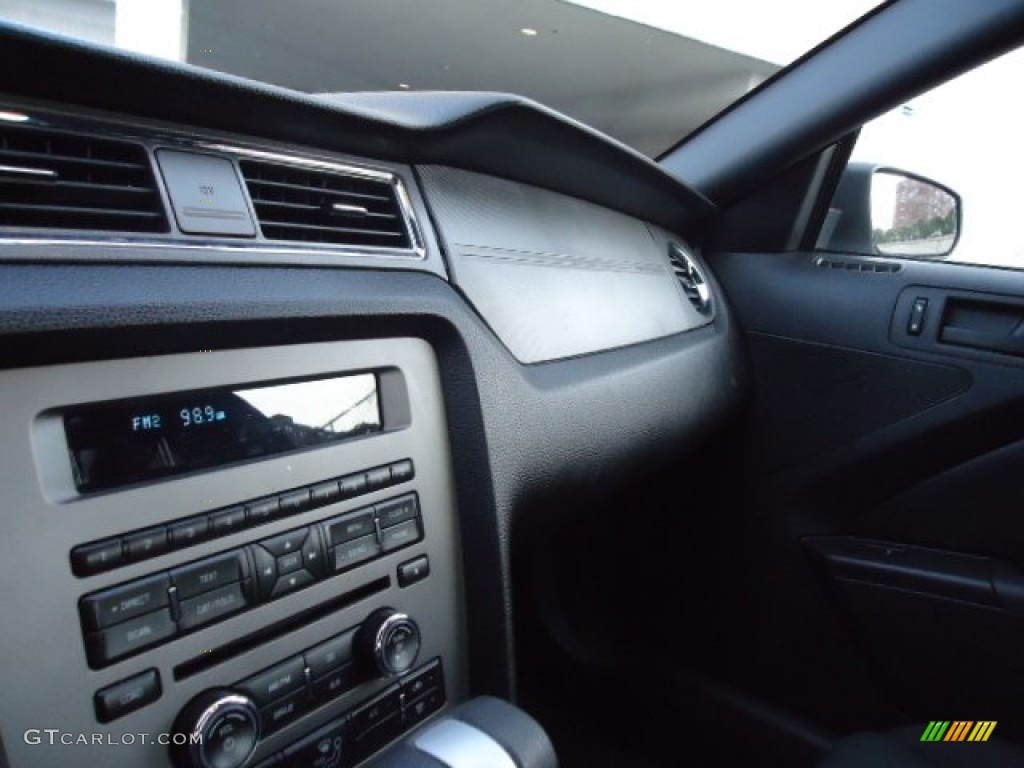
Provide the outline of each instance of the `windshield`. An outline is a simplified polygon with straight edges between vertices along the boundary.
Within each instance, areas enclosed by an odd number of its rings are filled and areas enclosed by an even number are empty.
[[[401,90],[481,90],[517,93],[556,109],[651,156],[658,156],[774,73],[872,8],[879,0],[675,0],[301,0],[0,0],[0,18],[108,45],[175,60],[313,94]]]

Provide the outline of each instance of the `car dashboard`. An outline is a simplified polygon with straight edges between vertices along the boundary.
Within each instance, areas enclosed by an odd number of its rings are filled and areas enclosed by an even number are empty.
[[[6,498],[0,569],[6,610],[0,712],[3,755],[10,766],[66,765],[86,755],[108,766],[225,765],[244,749],[248,765],[309,764],[334,737],[345,742],[344,764],[352,766],[476,694],[515,698],[515,652],[510,551],[513,534],[539,499],[591,500],[682,449],[693,449],[734,411],[746,386],[746,370],[726,299],[690,239],[712,206],[636,153],[534,104],[494,94],[369,94],[327,101],[5,27],[0,90],[0,336],[3,340],[0,482]],[[206,734],[202,749],[156,737],[179,733]]]

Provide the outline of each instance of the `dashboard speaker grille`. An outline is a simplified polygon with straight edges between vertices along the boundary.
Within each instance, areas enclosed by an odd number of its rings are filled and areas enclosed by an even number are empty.
[[[411,248],[411,241],[394,185],[389,181],[244,159],[240,166],[264,236],[268,240],[296,241],[366,247]]]
[[[0,226],[9,227],[137,232],[166,232],[168,228],[165,210],[157,188],[151,163],[144,147],[132,143],[42,129],[32,126],[0,125]]]
[[[695,308],[703,314],[709,314],[712,306],[712,297],[710,287],[700,268],[692,257],[678,245],[670,242],[668,249],[670,265],[686,297]]]

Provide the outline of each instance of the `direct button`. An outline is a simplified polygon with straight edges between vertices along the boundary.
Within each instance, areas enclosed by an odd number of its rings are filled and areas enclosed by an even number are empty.
[[[132,619],[100,632],[87,636],[86,641],[90,667],[99,668],[115,660],[160,643],[177,632],[168,610],[163,609]]]
[[[202,560],[195,563],[172,570],[171,576],[178,591],[179,599],[183,600],[239,581],[244,578],[242,553],[236,551]]]
[[[152,576],[81,598],[80,607],[83,624],[90,630],[102,629],[167,606],[169,581],[165,573]]]
[[[179,627],[183,632],[218,620],[242,610],[246,607],[246,601],[240,583],[235,583],[188,600],[181,601],[180,610]]]
[[[264,706],[286,695],[301,689],[305,684],[303,657],[297,656],[253,676],[241,682],[238,686],[248,693],[258,705]]]
[[[385,552],[401,548],[420,540],[419,520],[413,519],[395,526],[383,529],[380,535],[382,548]]]
[[[137,675],[97,691],[94,697],[94,703],[97,719],[102,723],[107,723],[130,713],[158,699],[162,695],[159,675],[156,669],[149,669]]]
[[[329,541],[332,546],[375,533],[374,519],[372,510],[364,509],[342,517],[333,519],[327,523]]]
[[[419,513],[418,503],[415,495],[410,495],[380,503],[376,505],[376,512],[381,528],[387,528],[417,517]]]

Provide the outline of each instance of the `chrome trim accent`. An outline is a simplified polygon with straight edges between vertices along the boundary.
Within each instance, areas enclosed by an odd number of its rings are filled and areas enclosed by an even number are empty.
[[[394,669],[387,663],[385,655],[385,646],[390,636],[395,630],[404,625],[409,627],[416,637],[418,644],[420,636],[418,625],[407,614],[400,612],[395,612],[385,619],[375,633],[373,643],[373,653],[375,662],[379,672],[386,677],[395,677],[409,671],[415,663],[418,653],[418,649],[409,665],[403,669]]]
[[[334,203],[331,207],[332,212],[343,215],[350,214],[355,214],[361,216],[366,216],[370,213],[366,207],[353,205],[348,205],[341,203]]]
[[[33,177],[39,177],[56,180],[60,177],[57,172],[50,169],[43,169],[20,166],[16,166],[0,165],[0,174],[8,174],[21,175]]]
[[[206,753],[205,732],[207,727],[213,719],[225,712],[238,710],[253,720],[256,736],[252,747],[247,755],[238,765],[244,764],[255,750],[262,735],[261,722],[258,711],[251,699],[239,694],[229,694],[222,697],[206,708],[197,719],[195,725],[190,734],[189,744],[199,744],[199,754],[205,763]],[[196,735],[199,739],[195,740]]]
[[[712,296],[710,287],[705,276],[693,257],[678,243],[670,242],[668,247],[670,264],[677,280],[684,289],[684,294],[689,286],[696,294],[696,300],[689,296],[686,297],[698,312],[705,314],[711,314]]]
[[[71,236],[64,238],[57,237],[37,238],[18,235],[9,237],[0,234],[0,249],[6,246],[65,246],[107,248],[137,248],[196,251],[211,251],[276,255],[335,255],[359,257],[401,258],[410,259],[417,256],[412,250],[403,248],[344,246],[346,247],[292,246],[284,243],[277,247],[270,247],[261,243],[252,243],[216,241],[190,239],[186,241],[149,239],[141,240],[113,239],[82,239]]]
[[[422,262],[427,258],[426,243],[404,179],[395,172],[375,169],[348,162],[320,159],[291,153],[307,150],[312,154],[330,154],[331,150],[297,147],[286,152],[254,148],[204,137],[202,132],[183,126],[149,127],[141,119],[136,123],[115,123],[116,115],[81,115],[54,107],[33,105],[23,107],[12,102],[0,103],[0,112],[11,109],[19,110],[8,114],[24,115],[31,124],[47,129],[136,142],[144,147],[154,172],[157,186],[172,228],[171,232],[162,236],[134,237],[129,233],[111,233],[107,236],[59,235],[50,230],[37,236],[25,231],[9,234],[0,231],[0,255],[5,246],[50,246],[136,248],[249,254],[301,256],[305,255],[417,260]],[[236,164],[240,158],[256,159],[350,175],[391,184],[395,190],[403,220],[409,234],[411,247],[369,246],[306,243],[299,241],[268,240],[262,237],[246,242],[226,236],[222,239],[199,238],[179,232],[164,187],[163,179],[155,160],[155,151],[161,146],[188,151],[208,150],[223,153]],[[252,201],[243,183],[246,200],[251,212]]]
[[[338,162],[326,161],[283,153],[261,150],[257,150],[230,144],[218,143],[212,143],[200,140],[195,145],[213,151],[236,155],[247,158],[282,163],[358,176],[382,182],[392,182],[396,176],[392,173]]]

